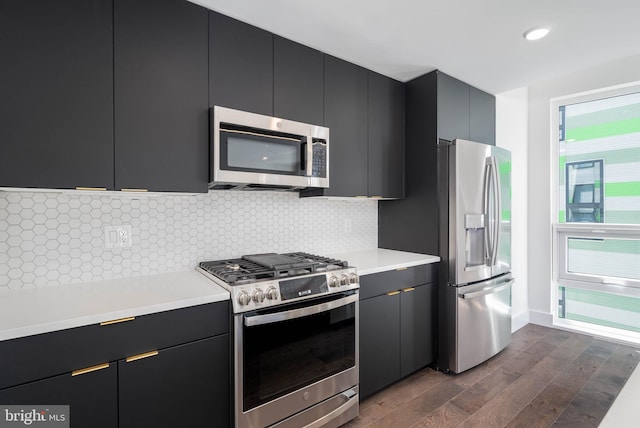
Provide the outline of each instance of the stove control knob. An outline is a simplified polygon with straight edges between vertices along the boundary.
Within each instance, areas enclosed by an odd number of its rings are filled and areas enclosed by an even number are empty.
[[[257,288],[253,293],[253,301],[256,303],[261,303],[263,302],[265,298],[265,294],[262,289]]]
[[[270,300],[277,300],[278,298],[278,292],[276,288],[272,286],[271,286],[267,289],[266,294],[266,298]]]
[[[350,284],[357,284],[358,282],[358,275],[355,273],[351,273],[349,277],[349,280]]]
[[[241,291],[237,296],[238,302],[241,306],[247,305],[251,302],[251,298],[249,294],[245,291]]]
[[[336,287],[339,285],[339,281],[337,277],[335,275],[331,275],[328,282],[330,287]]]
[[[342,274],[340,277],[340,284],[341,286],[345,286],[349,284],[349,279],[347,275],[346,274]]]

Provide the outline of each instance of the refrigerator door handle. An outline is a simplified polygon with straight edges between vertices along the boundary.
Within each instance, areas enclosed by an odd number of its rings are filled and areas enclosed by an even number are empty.
[[[493,229],[494,235],[492,239],[492,251],[491,266],[495,266],[497,264],[501,227],[501,212],[502,206],[500,186],[501,185],[500,180],[496,157],[492,155],[491,159],[494,196],[494,208]]]
[[[492,233],[490,232],[491,224],[490,201],[490,185],[492,174],[491,172],[492,164],[489,157],[485,162],[484,181],[483,194],[485,222],[484,233],[484,238],[485,264],[490,264],[492,260],[493,251],[491,247],[491,242],[490,242]]]
[[[468,299],[475,298],[498,292],[503,290],[509,287],[514,283],[515,279],[511,279],[505,283],[500,283],[488,288],[473,292],[459,294],[458,297],[464,299]]]

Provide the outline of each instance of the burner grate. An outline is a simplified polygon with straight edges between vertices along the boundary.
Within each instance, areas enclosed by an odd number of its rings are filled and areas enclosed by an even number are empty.
[[[249,283],[267,279],[275,279],[283,277],[290,277],[323,271],[337,269],[348,266],[348,262],[330,258],[324,257],[302,252],[294,252],[296,253],[278,254],[272,253],[248,255],[238,259],[231,259],[216,261],[199,262],[199,267],[230,285]]]

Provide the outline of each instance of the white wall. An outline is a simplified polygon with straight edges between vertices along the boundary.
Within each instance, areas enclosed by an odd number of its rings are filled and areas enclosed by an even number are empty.
[[[551,158],[550,99],[558,97],[628,83],[640,80],[640,56],[633,56],[549,81],[540,83],[529,87],[528,121],[529,125],[528,140],[528,192],[529,196],[528,203],[528,251],[529,293],[528,298],[531,322],[548,326],[552,325],[551,288],[552,271],[551,256],[551,224],[555,216],[551,211],[550,195],[553,183],[550,182],[551,168],[556,163]]]
[[[528,176],[527,172],[528,104],[528,88],[522,88],[496,95],[496,145],[510,150],[512,154],[512,205],[511,209],[512,227],[512,272],[516,281],[512,290],[512,330],[516,331],[529,322],[528,299],[527,236],[527,188]]]

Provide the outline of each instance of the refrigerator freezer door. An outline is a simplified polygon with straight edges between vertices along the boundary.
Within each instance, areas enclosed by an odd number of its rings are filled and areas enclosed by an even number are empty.
[[[449,287],[447,292],[452,294],[451,301],[455,301],[455,310],[456,318],[454,349],[449,355],[449,369],[455,373],[460,373],[481,363],[504,349],[511,342],[511,288],[514,281],[510,273],[495,279],[481,283],[462,287]]]
[[[482,281],[510,271],[510,152],[497,147],[458,139],[449,147],[448,166],[448,191],[449,241],[448,245],[449,283],[460,285]]]

